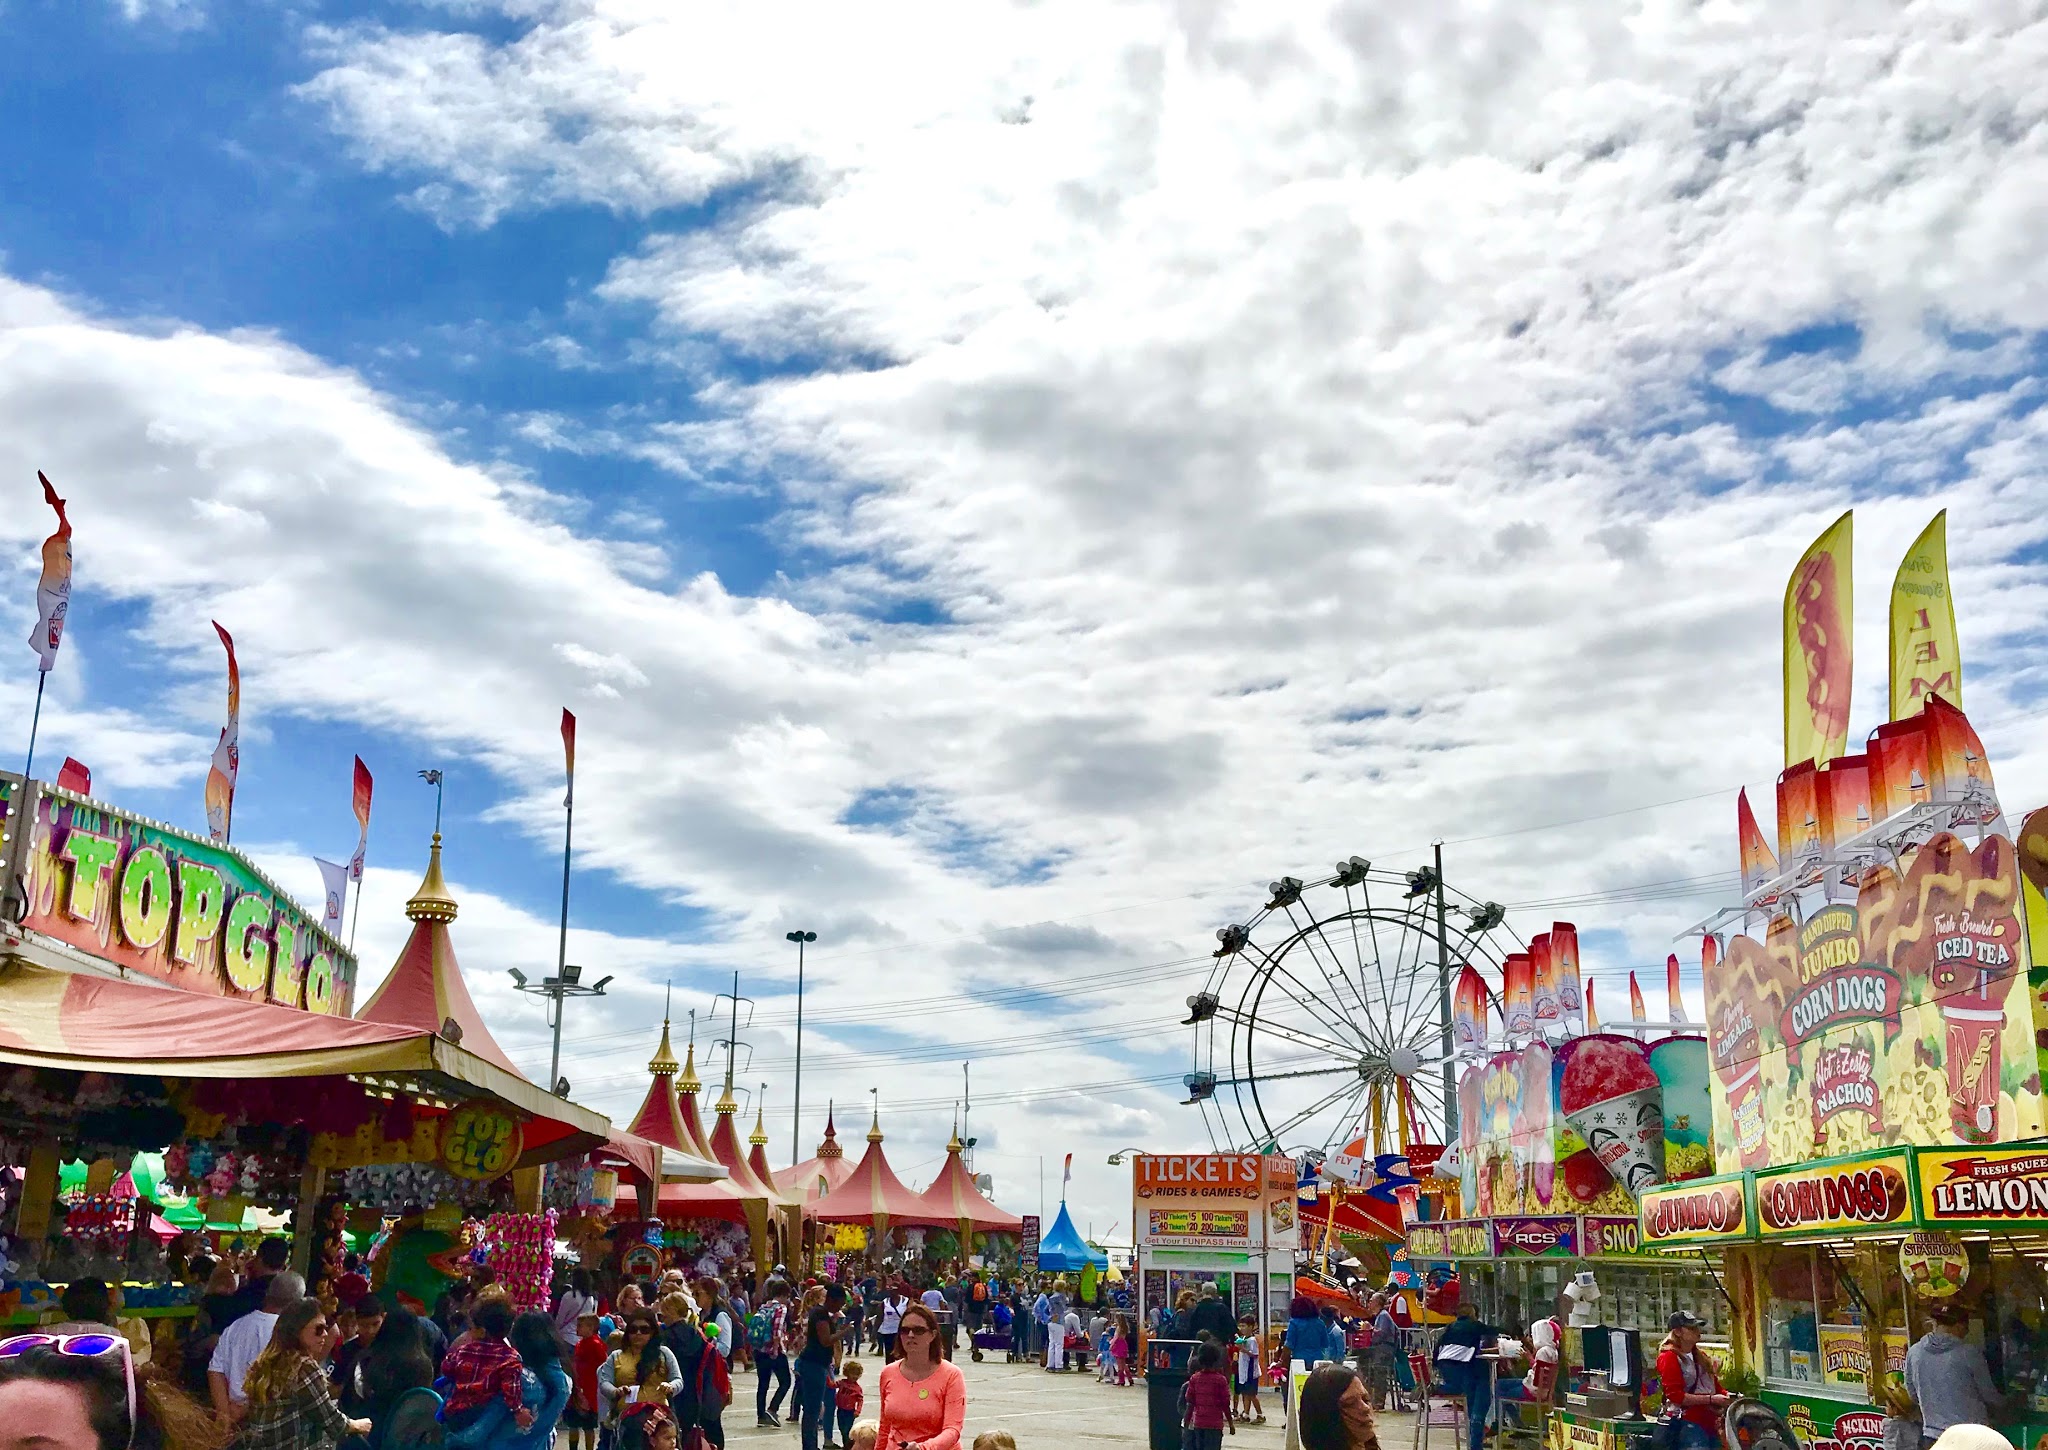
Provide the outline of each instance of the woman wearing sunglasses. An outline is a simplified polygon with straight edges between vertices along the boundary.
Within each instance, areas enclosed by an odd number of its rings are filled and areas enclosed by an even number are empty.
[[[246,1381],[248,1409],[236,1450],[332,1450],[346,1434],[369,1435],[372,1422],[348,1418],[340,1409],[324,1369],[334,1332],[318,1299],[299,1300],[281,1313],[267,1346],[251,1364]]]
[[[42,1332],[0,1337],[0,1450],[213,1450],[219,1438],[211,1417],[177,1392],[137,1378],[126,1338],[103,1326],[73,1324]]]
[[[878,1450],[960,1450],[965,1408],[965,1384],[962,1372],[946,1360],[937,1314],[919,1302],[905,1307],[897,1331],[901,1359],[883,1369],[877,1381],[880,1410]]]
[[[608,1357],[598,1371],[599,1390],[618,1428],[617,1443],[621,1450],[645,1450],[648,1411],[655,1408],[665,1409],[684,1384],[680,1366],[672,1351],[659,1342],[657,1317],[653,1309],[639,1308],[628,1315],[622,1348]]]

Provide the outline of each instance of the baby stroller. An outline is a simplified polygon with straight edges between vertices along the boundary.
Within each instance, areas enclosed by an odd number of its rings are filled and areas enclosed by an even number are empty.
[[[1761,1401],[1741,1396],[1728,1405],[1723,1419],[1724,1443],[1731,1450],[1800,1450],[1799,1443],[1786,1420],[1773,1408]]]

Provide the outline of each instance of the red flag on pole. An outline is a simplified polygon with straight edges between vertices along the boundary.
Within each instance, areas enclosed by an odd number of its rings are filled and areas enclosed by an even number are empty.
[[[66,513],[66,501],[58,497],[46,476],[38,472],[45,500],[55,512],[58,520],[58,529],[46,539],[42,547],[42,570],[37,589],[38,623],[29,640],[40,656],[39,670],[46,673],[53,668],[67,614],[72,575],[71,528]]]
[[[574,783],[576,719],[572,712],[564,707],[561,719],[561,733],[564,747],[567,777],[567,793],[565,797],[565,807],[573,806],[573,787]]]
[[[214,627],[226,651],[228,668],[228,704],[227,719],[212,759],[206,784],[205,801],[211,839],[225,843],[230,840],[233,797],[239,766],[239,673],[233,640],[226,630],[214,621]]]
[[[348,872],[350,880],[358,883],[362,880],[366,858],[367,832],[371,810],[373,782],[371,774],[359,755],[354,758],[352,804],[354,813],[359,823],[359,844],[349,864]]]

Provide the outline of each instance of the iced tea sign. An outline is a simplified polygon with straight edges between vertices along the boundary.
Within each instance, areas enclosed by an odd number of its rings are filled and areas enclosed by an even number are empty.
[[[343,1017],[351,1014],[357,962],[314,918],[234,851],[126,814],[46,795],[38,799],[29,859],[28,930],[147,977],[195,992],[251,998]]]

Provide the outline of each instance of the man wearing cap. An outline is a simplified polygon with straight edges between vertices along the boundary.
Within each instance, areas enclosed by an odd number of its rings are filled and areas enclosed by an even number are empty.
[[[1706,1321],[1682,1309],[1669,1316],[1667,1335],[1658,1353],[1656,1365],[1665,1402],[1664,1417],[1676,1421],[1677,1450],[1715,1450],[1721,1443],[1722,1415],[1731,1398],[1723,1389],[1713,1360],[1699,1349],[1700,1332]]]
[[[1905,1369],[1906,1389],[1921,1409],[1922,1446],[1929,1446],[1951,1425],[1988,1424],[2004,1400],[1994,1386],[1983,1351],[1960,1336],[1966,1331],[1970,1314],[1962,1305],[1945,1303],[1930,1310],[1931,1328],[1908,1352]]]

